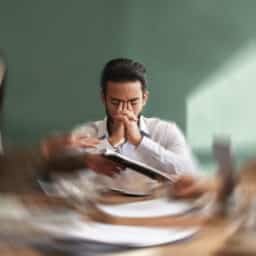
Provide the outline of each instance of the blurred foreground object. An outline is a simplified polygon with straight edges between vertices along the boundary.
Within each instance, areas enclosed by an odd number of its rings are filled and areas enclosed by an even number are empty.
[[[3,112],[4,96],[6,84],[7,70],[7,66],[6,61],[4,57],[4,55],[0,48],[0,153],[2,153],[3,149],[2,141],[3,125]]]
[[[47,158],[42,154],[41,149],[35,147],[33,148],[25,148],[6,150],[5,154],[0,155],[0,192],[27,193],[37,190],[39,187],[37,183],[38,179],[60,173],[61,174],[72,174],[79,170],[87,168],[101,173],[101,174],[110,176],[121,171],[122,170],[122,166],[113,162],[110,160],[105,158],[100,155],[87,153],[82,153],[78,154],[71,151],[62,151],[47,157]]]
[[[88,203],[83,211],[82,203],[72,199],[67,201],[67,206],[73,206],[81,216],[84,216],[84,221],[90,223],[90,229],[96,223],[104,223],[108,225],[120,225],[146,227],[146,226],[166,229],[176,227],[180,228],[184,227],[201,226],[201,231],[193,239],[176,244],[168,245],[142,250],[143,255],[171,255],[169,254],[187,255],[192,252],[198,255],[213,255],[222,248],[226,241],[232,237],[237,232],[242,229],[248,232],[247,226],[251,210],[254,218],[255,214],[255,210],[252,201],[255,197],[256,177],[256,161],[251,162],[242,167],[237,178],[234,172],[233,161],[229,154],[230,150],[224,147],[224,151],[221,155],[221,159],[217,158],[220,172],[216,178],[218,181],[217,187],[213,186],[208,197],[197,205],[193,212],[180,216],[145,217],[141,218],[137,217],[125,217],[115,216],[103,211],[98,204],[97,197]],[[38,156],[35,151],[23,156],[21,162],[25,163],[24,159],[29,159],[29,155],[38,164]],[[102,194],[102,200],[106,199],[113,197],[113,195]],[[123,204],[127,199],[127,197],[122,196]],[[9,156],[9,166],[12,158],[13,157]],[[191,184],[191,180],[187,179],[186,182]],[[104,234],[108,235],[107,228]],[[49,208],[55,206],[48,204]],[[56,221],[60,220],[60,214]],[[213,182],[210,178],[208,182]],[[139,200],[134,197],[134,201]],[[206,189],[205,193],[210,192]],[[59,205],[60,209],[64,206]],[[58,205],[56,201],[55,208]],[[40,202],[37,206],[40,208]],[[38,234],[41,234],[39,229]],[[22,198],[18,196],[15,198]]]
[[[17,149],[5,152],[6,153],[0,156],[0,193],[12,193],[16,194],[25,193],[31,193],[35,192],[39,188],[36,183],[37,179],[41,174],[41,155],[33,150],[26,149]]]
[[[42,140],[40,146],[42,154],[45,159],[50,167],[54,169],[60,169],[69,171],[71,169],[84,169],[84,168],[92,170],[97,173],[109,176],[112,176],[119,173],[123,168],[122,164],[116,163],[104,157],[100,154],[96,154],[83,151],[81,152],[77,146],[77,138],[69,134],[60,134],[58,135],[52,136]],[[91,138],[85,138],[83,147],[90,148],[97,143],[97,139]]]
[[[175,197],[180,198],[189,198],[198,197],[206,193],[210,192],[219,191],[217,200],[221,203],[223,208],[225,204],[226,206],[226,201],[232,193],[237,183],[237,173],[236,175],[234,160],[232,155],[230,142],[226,139],[219,139],[214,141],[213,146],[213,151],[214,157],[217,162],[218,166],[216,176],[212,178],[206,177],[180,176],[174,184],[173,186],[172,193]]]

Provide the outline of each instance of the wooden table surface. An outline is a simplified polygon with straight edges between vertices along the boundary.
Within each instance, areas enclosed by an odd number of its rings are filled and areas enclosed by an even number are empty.
[[[162,255],[160,256],[175,255],[181,256],[186,255],[202,255],[207,256],[222,255],[220,256],[229,255],[256,255],[256,236],[253,236],[252,233],[238,231],[239,229],[239,222],[226,218],[218,217],[214,218],[202,227],[201,231],[192,238],[184,241],[172,244],[150,248],[124,252],[120,253],[111,253],[107,255],[124,256],[145,256]],[[56,251],[52,252],[48,251],[46,252],[32,246],[15,243],[18,241],[0,241],[0,255],[10,256],[8,255],[22,256],[24,255],[33,256],[43,255],[48,256],[54,255],[66,255]],[[130,202],[136,200],[140,201],[142,198],[127,197],[109,193],[110,194],[104,196],[104,203],[110,203]],[[24,196],[22,201],[28,204],[38,204],[48,206],[48,199],[41,195],[37,196]],[[56,200],[53,204],[57,203],[62,204]]]

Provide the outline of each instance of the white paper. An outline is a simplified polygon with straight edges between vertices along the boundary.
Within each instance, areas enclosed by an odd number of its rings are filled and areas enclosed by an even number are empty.
[[[176,215],[183,214],[189,211],[193,208],[192,204],[184,201],[180,201],[168,200],[164,198],[159,198],[161,199],[148,200],[140,202],[127,203],[125,204],[111,205],[97,204],[98,207],[105,212],[114,216],[127,217],[152,217],[171,216]]]
[[[88,223],[76,220],[78,221],[72,225],[71,225],[69,221],[69,225],[55,225],[53,224],[49,225],[41,223],[36,225],[44,230],[49,232],[53,235],[63,239],[68,238],[78,239],[82,239],[112,244],[121,245],[127,245],[137,247],[141,247],[159,245],[174,242],[185,239],[190,237],[198,231],[198,228],[183,229],[165,228],[152,228],[132,226],[115,225],[109,224],[104,224],[93,222],[88,222]]]
[[[36,226],[51,233],[51,234],[60,238],[65,238],[82,239],[118,245],[127,245],[136,247],[140,247],[158,245],[178,241],[189,237],[196,233],[199,229],[198,227],[188,228],[160,228],[119,225],[105,224],[92,221],[86,222],[80,219],[79,215],[68,215],[66,222],[58,222],[60,223],[43,221],[41,223],[35,222]],[[153,217],[182,214],[191,209],[191,204],[185,202],[175,201],[169,201],[165,199],[155,199],[142,202],[131,203],[119,205],[98,205],[102,210],[110,214],[118,216],[141,217]]]

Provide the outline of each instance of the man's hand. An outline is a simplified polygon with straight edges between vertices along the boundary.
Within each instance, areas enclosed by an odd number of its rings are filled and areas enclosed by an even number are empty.
[[[124,168],[121,164],[116,163],[110,160],[99,154],[89,154],[85,155],[85,163],[86,167],[96,172],[96,173],[103,174],[108,176],[112,176],[116,174],[121,172]]]
[[[121,165],[110,160],[99,154],[94,154],[86,153],[82,155],[75,156],[61,155],[67,148],[80,147],[95,147],[99,142],[97,139],[85,137],[73,137],[68,134],[64,135],[53,136],[42,141],[41,144],[41,151],[43,156],[46,160],[50,167],[56,170],[60,169],[62,171],[71,171],[77,168],[88,168],[100,174],[111,176],[119,172],[125,168]]]
[[[95,148],[100,142],[100,140],[96,138],[91,137],[83,135],[71,135],[70,137],[69,146],[75,148]]]
[[[142,139],[142,136],[139,129],[138,124],[138,119],[133,112],[132,109],[131,103],[127,102],[129,103],[120,103],[117,113],[113,118],[113,122],[111,125],[111,135],[109,139],[110,144],[114,146],[122,143],[126,140],[132,144],[136,146],[139,145]]]
[[[172,184],[171,191],[171,195],[176,197],[179,198],[193,198],[198,197],[205,193],[210,191],[213,189],[212,185],[209,180],[203,180],[199,178],[194,178],[196,177],[185,175],[187,176],[182,176],[178,177],[177,181]]]
[[[113,117],[113,122],[109,125],[111,125],[111,134],[109,138],[109,143],[113,146],[118,145],[125,142],[125,128],[122,116],[122,113],[124,106],[123,102],[122,104],[121,102],[118,108],[117,115]]]
[[[122,117],[125,127],[126,137],[127,141],[136,146],[138,146],[140,143],[142,139],[142,137],[138,124],[138,119],[134,114],[132,111],[131,103],[128,102],[127,104],[127,108],[123,111],[123,117]]]
[[[41,143],[41,151],[43,155],[45,158],[49,158],[53,156],[61,153],[67,149],[78,148],[93,148],[97,146],[100,142],[101,141],[96,138],[86,136],[76,135],[64,134],[60,134],[62,135],[57,135],[44,139]]]

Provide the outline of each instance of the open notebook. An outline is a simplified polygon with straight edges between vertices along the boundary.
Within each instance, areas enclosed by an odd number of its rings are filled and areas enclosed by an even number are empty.
[[[135,171],[140,173],[152,179],[160,181],[167,181],[171,182],[175,181],[175,177],[171,175],[152,167],[144,163],[128,158],[128,157],[111,150],[107,149],[108,150],[103,151],[104,156],[113,161],[114,161],[134,170]]]

